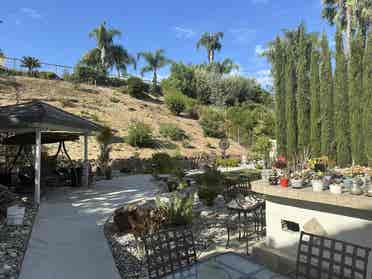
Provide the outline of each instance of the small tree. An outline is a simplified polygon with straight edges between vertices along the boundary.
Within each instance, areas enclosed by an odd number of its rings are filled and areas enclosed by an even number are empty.
[[[364,82],[363,86],[365,102],[364,113],[364,129],[363,129],[365,133],[364,138],[368,140],[365,141],[365,149],[368,160],[369,165],[372,166],[372,62],[371,64],[372,58],[372,31],[370,31],[368,37],[364,57],[364,72],[363,70],[364,78]]]
[[[99,144],[100,153],[98,159],[98,165],[101,170],[105,176],[106,179],[111,179],[112,175],[112,173],[110,163],[111,159],[110,158],[110,154],[112,150],[111,144],[112,144],[113,133],[110,127],[105,127],[105,129],[98,135],[96,139]]]
[[[27,68],[29,75],[34,75],[36,70],[37,69],[41,67],[41,63],[40,63],[39,59],[35,58],[36,57],[27,56],[23,56],[21,60],[21,67]]]
[[[253,147],[253,151],[261,155],[265,162],[265,167],[268,167],[270,159],[270,150],[272,146],[272,144],[269,137],[265,136],[258,136]]]

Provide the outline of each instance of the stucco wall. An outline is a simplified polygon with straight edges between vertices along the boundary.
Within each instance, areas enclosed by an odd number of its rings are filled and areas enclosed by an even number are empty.
[[[304,226],[310,222],[314,223],[314,217],[321,228],[329,237],[349,242],[372,248],[372,221],[355,217],[346,216],[345,209],[340,208],[339,215],[334,211],[331,213],[322,210],[321,206],[316,205],[312,208],[301,208],[301,201],[297,201],[297,205],[283,203],[276,201],[266,201],[267,242],[267,246],[280,250],[280,252],[292,257],[296,257],[298,240],[300,236],[300,232],[295,232],[283,231],[281,221],[282,219],[298,223],[300,227],[300,231],[304,230]],[[370,254],[368,269],[368,278],[371,278],[372,268],[372,257]],[[316,232],[309,231],[315,234]]]

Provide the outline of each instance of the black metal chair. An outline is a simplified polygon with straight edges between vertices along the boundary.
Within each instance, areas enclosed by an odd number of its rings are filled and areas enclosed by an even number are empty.
[[[303,279],[340,278],[345,279],[366,279],[367,277],[368,259],[371,249],[350,243],[304,232],[301,232],[300,241],[298,248],[297,262],[296,267],[296,279]]]
[[[175,229],[165,230],[149,235],[143,237],[142,239],[144,243],[149,278],[162,278],[174,272],[191,265],[197,262],[197,258],[193,234],[191,230],[187,228],[180,229]]]
[[[367,279],[368,258],[372,248],[364,247],[347,242],[326,237],[304,232],[301,232],[296,264],[296,270],[289,273],[287,275],[297,279]]]
[[[253,193],[251,190],[251,185],[249,181],[246,182],[232,185],[230,185],[226,186],[223,192],[223,195],[226,202],[230,202],[231,200],[235,199],[240,195],[245,197],[252,194]]]

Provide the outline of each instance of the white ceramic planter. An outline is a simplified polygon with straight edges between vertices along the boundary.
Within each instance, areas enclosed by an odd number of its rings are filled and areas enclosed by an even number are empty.
[[[334,194],[342,194],[342,186],[337,184],[332,184],[328,187],[330,188],[330,192]]]
[[[321,180],[312,180],[312,187],[314,192],[320,192],[324,190],[324,188],[323,181]]]
[[[291,186],[294,188],[302,188],[303,184],[303,180],[301,179],[293,179],[289,180],[291,181]]]

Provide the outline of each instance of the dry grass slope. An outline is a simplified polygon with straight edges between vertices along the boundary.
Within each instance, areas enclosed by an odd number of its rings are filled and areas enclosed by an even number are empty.
[[[113,146],[112,159],[132,157],[136,152],[141,158],[150,157],[154,152],[164,151],[174,154],[181,154],[185,156],[192,156],[201,152],[214,153],[219,154],[218,140],[204,137],[202,130],[196,120],[172,115],[161,100],[157,101],[148,101],[138,100],[109,88],[84,85],[75,85],[71,83],[62,81],[54,81],[23,77],[0,77],[0,106],[15,104],[18,95],[20,103],[37,99],[94,121],[108,125],[117,131],[116,137],[117,139]],[[159,143],[155,149],[147,148],[137,149],[123,142],[127,132],[127,128],[129,123],[133,118],[143,121],[151,126],[154,134]],[[184,129],[189,137],[192,148],[184,148],[181,142],[173,142],[160,137],[159,132],[159,123],[176,123],[180,128]],[[80,159],[82,155],[81,143],[66,143],[73,159]],[[89,155],[93,159],[97,158],[98,148],[95,138],[91,137]],[[228,154],[240,155],[245,152],[243,148],[233,141]],[[52,150],[57,147],[49,145]]]

